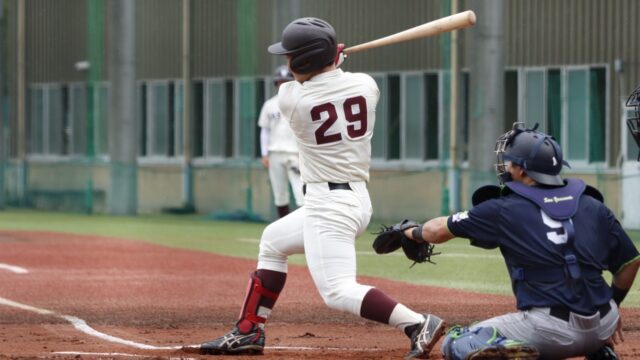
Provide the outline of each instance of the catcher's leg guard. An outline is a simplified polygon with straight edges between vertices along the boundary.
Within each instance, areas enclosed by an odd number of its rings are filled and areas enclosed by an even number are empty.
[[[479,327],[471,330],[465,327],[455,326],[449,330],[442,345],[441,352],[446,360],[498,359],[509,359],[534,360],[538,358],[539,354],[536,348],[532,346],[519,341],[508,339],[500,335],[495,327]]]
[[[286,273],[284,273],[262,269],[251,273],[245,297],[240,314],[239,319],[236,325],[238,329],[241,333],[247,333],[256,325],[261,326],[265,323],[286,281]]]

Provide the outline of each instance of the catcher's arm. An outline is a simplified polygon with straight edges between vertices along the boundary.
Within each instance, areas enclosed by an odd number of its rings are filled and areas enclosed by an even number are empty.
[[[405,236],[417,242],[427,242],[433,244],[438,244],[443,243],[455,237],[449,230],[447,226],[447,221],[448,217],[443,216],[432,219],[423,224],[413,228],[404,230]]]
[[[392,226],[383,226],[379,232],[375,233],[377,235],[373,243],[374,250],[379,254],[384,254],[392,252],[400,248],[402,248],[407,258],[414,261],[414,263],[432,262],[430,257],[440,254],[433,251],[435,245],[422,241],[415,241],[409,238],[405,234],[406,231],[410,231],[419,227],[419,223],[406,219]]]

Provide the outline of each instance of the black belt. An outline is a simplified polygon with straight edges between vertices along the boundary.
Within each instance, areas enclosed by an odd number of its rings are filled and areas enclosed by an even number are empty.
[[[349,184],[350,183],[337,183],[327,182],[329,190],[352,190]],[[306,195],[306,184],[304,184],[302,190],[304,195]]]
[[[569,321],[571,312],[573,312],[570,309],[564,306],[551,306],[550,309],[549,315],[565,321]],[[605,317],[611,310],[611,305],[608,303],[597,308],[601,318]],[[591,316],[589,315],[584,315],[577,313],[578,315],[585,316]]]

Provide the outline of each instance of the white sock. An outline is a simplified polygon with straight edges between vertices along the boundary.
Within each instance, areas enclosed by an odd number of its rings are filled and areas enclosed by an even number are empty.
[[[390,316],[389,320],[389,324],[403,331],[408,326],[414,325],[423,321],[424,319],[423,315],[415,312],[402,304],[398,303],[393,310]]]

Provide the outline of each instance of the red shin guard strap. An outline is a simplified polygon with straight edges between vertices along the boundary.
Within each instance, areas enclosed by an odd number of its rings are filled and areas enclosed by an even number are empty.
[[[257,315],[257,311],[260,304],[260,300],[264,297],[276,301],[279,295],[279,294],[268,290],[262,286],[262,280],[253,272],[250,277],[243,306],[241,307],[240,320],[247,320],[253,323],[266,323],[266,318]]]

